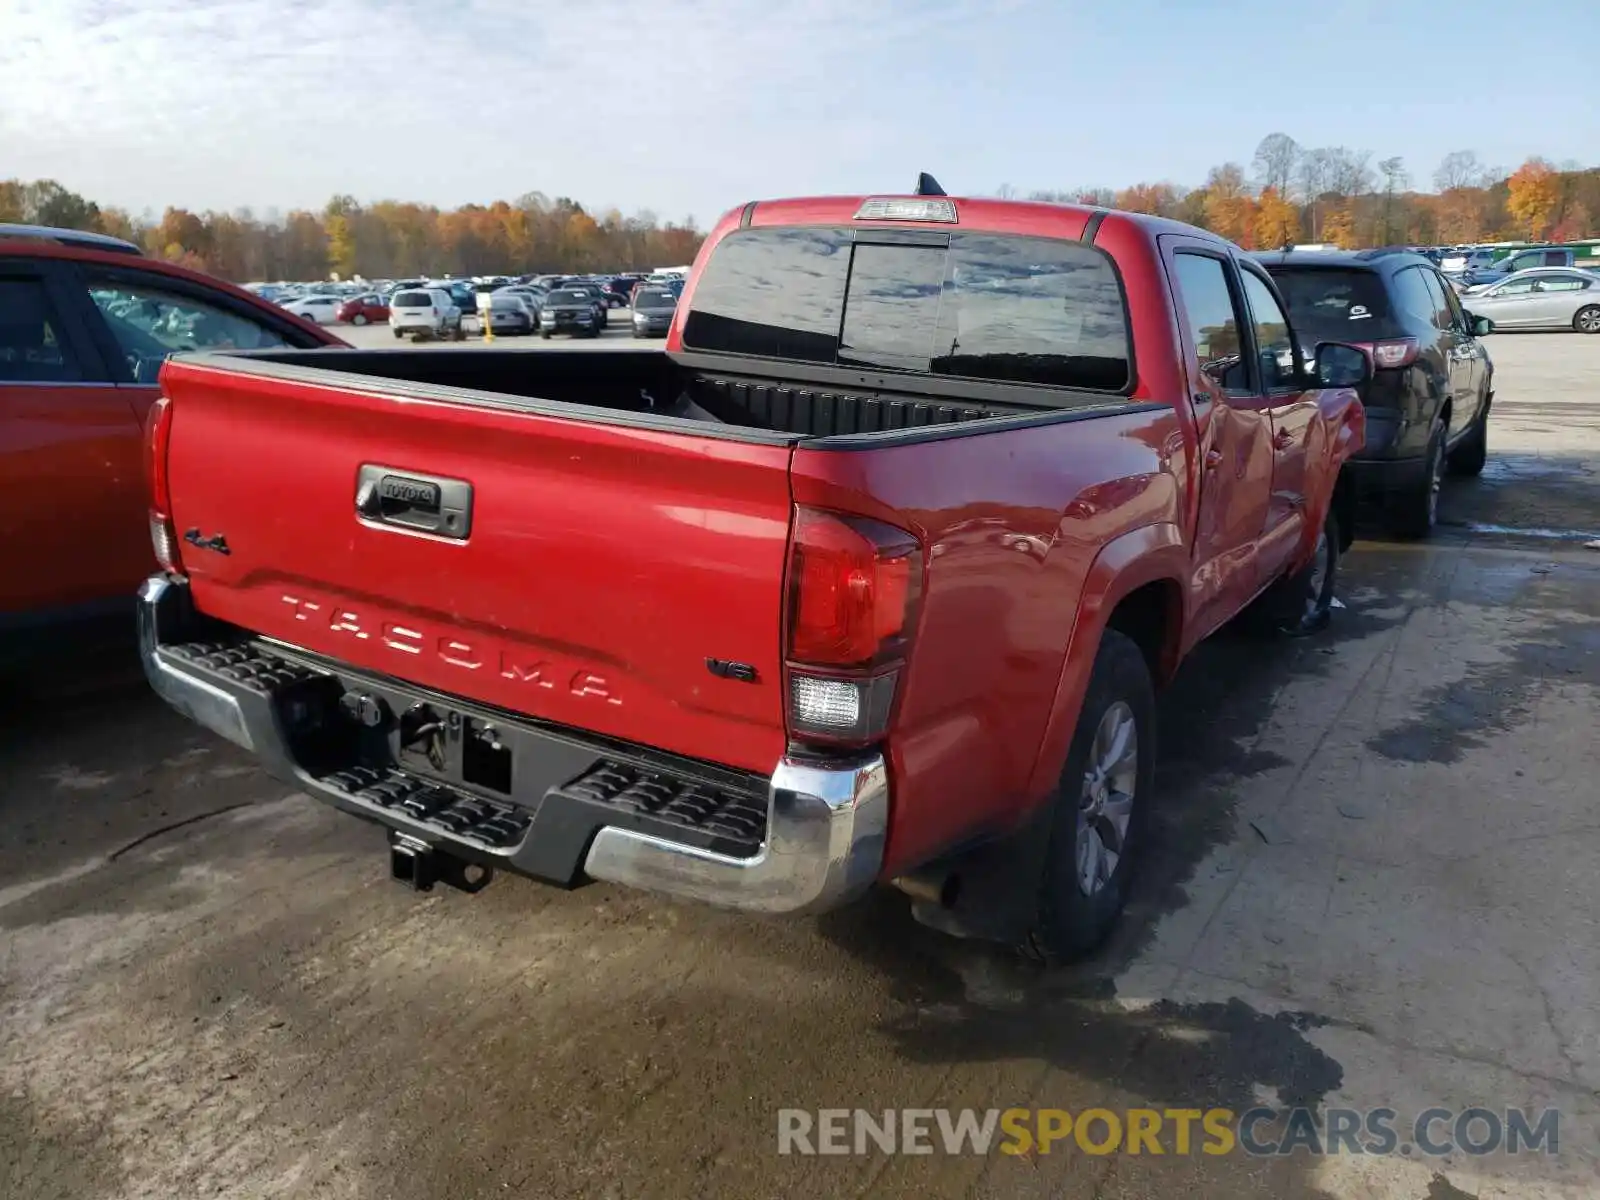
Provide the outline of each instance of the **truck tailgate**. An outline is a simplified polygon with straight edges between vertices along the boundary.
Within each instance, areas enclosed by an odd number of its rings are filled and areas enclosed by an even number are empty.
[[[169,363],[161,381],[173,405],[168,467],[174,523],[197,609],[259,634],[411,682],[550,721],[765,774],[785,746],[780,661],[782,593],[790,512],[789,447],[599,424],[440,399],[404,398],[316,382],[265,378],[179,362]],[[755,673],[718,673],[707,660],[748,664]]]

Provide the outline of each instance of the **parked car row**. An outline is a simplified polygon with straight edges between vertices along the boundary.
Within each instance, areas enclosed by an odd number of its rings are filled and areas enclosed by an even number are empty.
[[[272,299],[286,311],[320,325],[343,323],[358,326],[387,322],[398,337],[463,337],[468,326],[500,336],[592,331],[595,336],[606,327],[611,310],[632,307],[642,291],[649,289],[651,312],[632,322],[635,337],[666,336],[672,306],[662,296],[676,297],[683,289],[683,276],[674,272],[649,275],[490,277],[473,280],[408,280],[381,283],[370,290],[353,292],[349,284],[322,293],[312,285],[300,285],[295,291],[273,290]],[[543,320],[546,301],[552,290],[583,292],[594,319],[582,328],[574,323],[564,306],[560,319]],[[440,293],[448,303],[442,305],[436,295],[429,300],[430,317],[423,317],[418,292]],[[407,295],[408,315],[398,319],[394,313],[395,297]],[[569,308],[572,296],[562,298]]]
[[[1502,244],[1471,246],[1421,248],[1420,252],[1431,258],[1458,292],[1478,291],[1528,269],[1567,268],[1582,271],[1600,271],[1600,238],[1550,245]],[[1588,332],[1570,319],[1564,326]]]

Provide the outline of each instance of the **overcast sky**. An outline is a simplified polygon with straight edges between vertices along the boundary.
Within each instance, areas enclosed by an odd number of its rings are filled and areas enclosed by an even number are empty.
[[[1568,0],[1522,0],[1511,8],[1484,0],[1235,0],[1206,4],[1146,0],[555,0],[0,0],[0,177],[51,177],[93,199],[134,209],[321,206],[334,192],[453,205],[540,192],[707,222],[746,199],[795,194],[905,190],[926,169],[955,194],[1170,180],[1196,185],[1214,163],[1248,160],[1262,135],[1280,129],[1307,145],[1339,144],[1402,157],[1423,187],[1446,151],[1472,147],[1486,162],[1513,167],[1529,154],[1600,164],[1600,107],[1583,65],[1560,66],[1563,46],[1600,48],[1600,7]]]

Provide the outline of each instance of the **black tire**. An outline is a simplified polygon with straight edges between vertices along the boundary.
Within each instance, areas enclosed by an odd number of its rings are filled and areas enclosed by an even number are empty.
[[[1326,627],[1330,621],[1341,554],[1341,532],[1336,515],[1330,508],[1319,536],[1311,561],[1298,571],[1274,586],[1263,600],[1269,605],[1275,629],[1279,632],[1294,637],[1308,636]]]
[[[363,313],[356,313],[351,320],[351,324],[357,326],[364,326],[368,323],[368,319]]]
[[[1145,822],[1144,813],[1153,792],[1156,728],[1154,688],[1143,653],[1129,637],[1108,629],[1099,646],[1082,709],[1056,794],[1033,926],[1016,947],[1023,956],[1051,966],[1080,958],[1096,948],[1110,932],[1123,909],[1137,861]],[[1121,717],[1131,720],[1134,738],[1130,764],[1092,783],[1090,762],[1098,737],[1107,749],[1102,726]],[[1129,808],[1126,825],[1119,835],[1111,824],[1111,809],[1100,807],[1125,794]],[[1120,849],[1108,874],[1104,874],[1108,838],[1120,838]],[[1094,836],[1099,855],[1092,850],[1080,862],[1084,836]],[[1123,788],[1110,783],[1121,776]],[[1081,876],[1093,878],[1093,885],[1083,882]]]
[[[1586,305],[1575,314],[1573,320],[1573,327],[1576,332],[1591,334],[1600,334],[1600,305]]]
[[[1451,473],[1459,476],[1470,477],[1480,475],[1486,463],[1487,451],[1487,433],[1492,399],[1487,399],[1473,428],[1448,456],[1447,465]]]
[[[403,338],[404,335],[402,330],[396,328],[393,332],[394,337],[398,340]]]
[[[540,334],[541,338],[548,341],[552,335],[550,330],[546,329],[541,329]]]
[[[1394,494],[1391,502],[1390,519],[1395,533],[1407,539],[1425,539],[1433,533],[1438,521],[1438,503],[1445,463],[1444,430],[1442,424],[1435,427],[1429,439],[1424,458],[1423,479],[1419,485],[1406,492]]]

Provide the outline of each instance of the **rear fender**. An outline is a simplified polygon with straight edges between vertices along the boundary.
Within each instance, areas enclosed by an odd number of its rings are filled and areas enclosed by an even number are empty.
[[[1097,556],[1086,577],[1070,636],[1067,654],[1029,786],[1029,796],[1044,798],[1054,790],[1065,762],[1097,652],[1109,619],[1120,601],[1145,584],[1187,580],[1190,567],[1189,551],[1177,524],[1161,523],[1133,529],[1108,543]],[[1169,629],[1161,659],[1158,683],[1175,672],[1183,643],[1181,627]],[[1187,618],[1187,598],[1182,617]]]

